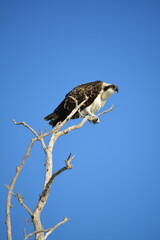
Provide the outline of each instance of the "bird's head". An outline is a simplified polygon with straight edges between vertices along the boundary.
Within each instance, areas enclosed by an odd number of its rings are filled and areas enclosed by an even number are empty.
[[[113,84],[109,84],[105,83],[104,86],[104,91],[107,91],[112,93],[113,91],[113,93],[118,92],[118,86]]]
[[[118,86],[113,84],[108,83],[104,83],[103,88],[103,95],[102,96],[104,100],[105,100],[115,93],[116,92],[118,92]]]

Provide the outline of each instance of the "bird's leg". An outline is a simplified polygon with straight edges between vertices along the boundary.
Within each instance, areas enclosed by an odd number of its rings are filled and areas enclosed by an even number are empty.
[[[84,113],[82,110],[82,112],[79,110],[78,109],[79,116],[83,117],[83,118],[87,115],[89,115],[88,121],[91,123],[95,124],[100,122],[99,118],[94,114],[92,113],[91,112],[89,108],[86,108]]]
[[[90,123],[96,124],[100,122],[99,118],[94,114],[92,113],[87,109],[86,110],[88,115],[90,116],[88,120]]]
[[[88,120],[90,123],[96,124],[100,122],[99,118],[95,115],[94,116],[90,116]]]
[[[85,116],[80,112],[82,111],[78,110],[79,115],[84,118]]]

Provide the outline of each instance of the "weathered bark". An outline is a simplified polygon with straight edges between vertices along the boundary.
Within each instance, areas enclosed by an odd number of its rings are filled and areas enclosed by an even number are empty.
[[[35,240],[42,240],[46,239],[44,238],[44,234],[43,229],[44,230],[41,223],[40,217],[41,209],[38,210],[40,211],[36,211],[33,216],[33,219],[32,219],[35,231],[36,232],[43,230],[42,231],[43,232],[36,233],[35,236]]]
[[[35,240],[45,240],[48,236],[50,234],[58,227],[69,220],[65,216],[64,220],[55,225],[55,226],[48,229],[44,230],[40,219],[41,213],[45,205],[49,195],[50,188],[54,178],[64,171],[70,169],[72,169],[72,165],[70,163],[75,156],[71,157],[71,153],[66,161],[65,159],[66,166],[57,171],[53,173],[52,168],[53,161],[52,158],[52,154],[54,145],[58,137],[63,136],[71,131],[82,127],[84,124],[91,117],[87,116],[78,124],[72,126],[66,129],[62,130],[61,129],[65,124],[75,113],[87,99],[86,99],[82,103],[75,108],[72,112],[62,123],[57,125],[54,129],[47,133],[42,134],[42,131],[40,131],[40,135],[37,134],[36,131],[29,126],[24,122],[17,123],[13,120],[16,125],[22,125],[29,129],[35,136],[35,138],[31,140],[31,144],[30,144],[24,157],[19,167],[16,168],[16,172],[10,186],[6,186],[8,190],[8,195],[6,203],[6,218],[7,232],[8,240],[12,240],[11,223],[11,216],[10,212],[11,202],[11,196],[14,195],[29,214],[34,226],[34,232],[26,235],[26,229],[28,221],[26,223],[24,230],[24,239],[26,240],[35,234]],[[23,199],[19,193],[13,193],[13,189],[16,181],[23,167],[33,145],[35,141],[40,141],[43,149],[46,155],[45,172],[45,178],[42,192],[33,212],[29,208],[29,207],[24,204]],[[49,143],[47,147],[46,146],[43,138],[47,136],[52,133]],[[105,113],[113,110],[113,105],[110,109],[97,115],[99,116]]]
[[[8,186],[8,194],[6,204],[6,220],[7,230],[7,234],[8,240],[12,240],[11,227],[11,219],[10,215],[11,201],[12,192],[16,181],[20,172],[23,167],[24,164],[26,160],[29,155],[30,151],[33,146],[33,145],[36,140],[34,139],[33,138],[28,149],[27,150],[27,151],[19,167],[16,167],[16,172],[14,176],[10,186]]]

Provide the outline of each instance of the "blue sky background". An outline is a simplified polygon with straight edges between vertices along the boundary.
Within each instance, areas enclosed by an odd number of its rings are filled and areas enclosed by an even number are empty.
[[[33,135],[22,126],[15,126],[11,120],[24,121],[37,131],[52,128],[42,119],[48,114],[53,111],[63,99],[66,93],[79,84],[96,80],[101,80],[119,85],[119,93],[112,96],[105,105],[104,110],[114,104],[114,111],[102,116],[100,124],[92,125],[88,122],[80,130],[76,130],[58,139],[55,145],[53,155],[53,167],[55,171],[64,166],[64,160],[71,152],[76,156],[73,162],[73,170],[65,172],[56,178],[51,190],[49,198],[41,217],[42,223],[45,229],[54,225],[66,216],[70,218],[68,222],[57,229],[48,239],[59,240],[63,239],[114,240],[160,240],[160,234],[160,109],[159,105],[160,101],[160,1],[151,0],[127,1],[123,0],[103,1],[86,0],[76,1],[43,1],[39,0],[27,1],[2,1],[0,5],[1,39],[1,88],[0,92],[1,106],[0,130],[1,134],[1,177],[0,182],[1,190],[0,207],[0,239],[6,239],[5,212],[5,204],[7,193],[3,183],[10,184],[16,168],[20,163]],[[24,198],[24,202],[33,210],[43,187],[45,155],[40,144],[36,143],[16,183],[15,188]],[[13,196],[11,201],[14,206],[11,210],[13,239],[23,239],[24,218],[29,216]],[[27,233],[33,232],[33,228],[30,223],[27,228]],[[72,120],[66,126],[80,122]]]

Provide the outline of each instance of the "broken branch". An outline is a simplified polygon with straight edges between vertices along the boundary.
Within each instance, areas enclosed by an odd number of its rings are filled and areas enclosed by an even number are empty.
[[[35,130],[31,128],[31,127],[24,122],[18,122],[18,123],[13,119],[12,119],[15,124],[18,125],[22,125],[29,129],[37,138],[39,137]]]
[[[27,205],[23,203],[23,199],[25,198],[21,197],[21,196],[17,191],[16,194],[13,192],[10,193],[15,196],[18,200],[21,205],[27,210],[31,217],[32,218],[33,217],[33,213],[32,212],[29,208],[30,207],[25,206]],[[9,186],[5,184],[4,185],[9,191]]]

